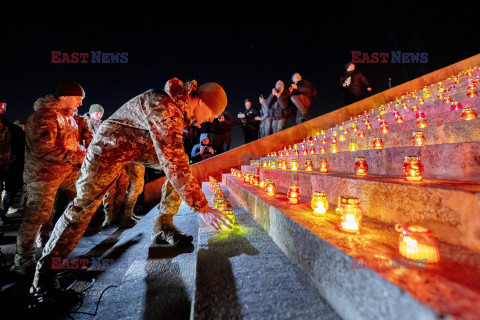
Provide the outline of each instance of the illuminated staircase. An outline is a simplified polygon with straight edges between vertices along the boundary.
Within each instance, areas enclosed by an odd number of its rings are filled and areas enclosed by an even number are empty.
[[[474,92],[480,92],[480,54],[404,84],[312,120],[222,154],[192,166],[193,172],[202,182],[213,176],[220,181],[237,216],[237,231],[260,225],[285,255],[305,273],[321,295],[340,317],[347,319],[480,319],[480,233],[480,119],[467,119],[467,109],[479,113],[480,99]],[[350,233],[340,229],[340,217],[336,211],[339,197],[357,198],[363,215],[358,233]],[[419,157],[424,170],[421,181],[408,181],[403,169],[406,156]],[[238,172],[256,174],[260,180],[270,179],[275,182],[276,194],[269,197],[265,190],[238,176]],[[324,191],[330,208],[324,215],[314,216],[311,202],[314,191]],[[214,238],[226,235],[199,228],[199,249],[208,249],[215,245]],[[159,198],[158,190],[163,181],[159,180],[146,186],[146,200],[155,203]],[[364,176],[355,175],[354,165],[358,157],[364,157],[368,165],[368,173]],[[287,193],[291,185],[299,186],[300,204],[290,204]],[[201,318],[202,310],[211,310],[204,300],[192,309],[193,318]],[[421,131],[427,140],[423,145],[413,145],[414,131]],[[423,245],[430,254],[427,260],[420,255],[407,255]],[[232,282],[244,283],[249,273],[236,274]],[[321,173],[318,166],[321,159],[328,161],[328,173]],[[424,117],[428,124],[425,128],[416,127],[418,117]],[[331,153],[332,137],[336,131],[337,152]],[[375,150],[373,142],[379,136],[384,148]],[[258,276],[258,268],[247,264],[242,266]],[[313,171],[304,170],[307,158],[313,162]],[[288,170],[277,169],[278,162],[286,160]],[[389,133],[381,133],[381,120],[386,121]],[[209,277],[204,277],[201,286],[210,289]],[[197,263],[197,291],[202,270]],[[299,170],[291,171],[292,159],[297,161]],[[439,254],[440,261],[434,262],[432,251]],[[372,128],[367,130],[365,121],[367,115]],[[457,110],[452,105],[458,101],[463,107]],[[249,156],[252,161],[247,163],[241,161]],[[215,302],[215,294],[222,295],[218,292],[209,295]],[[361,130],[366,134],[363,138],[358,135]],[[202,296],[195,294],[195,303]],[[255,222],[248,221],[247,212]],[[395,122],[398,115],[404,121]],[[208,184],[204,182],[204,190],[208,190]],[[319,153],[323,146],[326,153]],[[211,201],[214,197],[206,192]]]

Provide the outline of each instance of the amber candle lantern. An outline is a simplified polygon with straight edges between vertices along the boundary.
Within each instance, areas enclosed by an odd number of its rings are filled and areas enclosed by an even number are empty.
[[[233,230],[234,228],[235,221],[234,210],[231,208],[227,208],[223,210],[223,213],[232,221],[231,226],[231,228],[226,227],[225,225],[220,222],[221,228],[223,231],[227,231],[228,232]]]
[[[305,171],[313,171],[313,163],[311,159],[306,159],[305,162],[304,167]]]
[[[384,144],[381,137],[375,137],[373,143],[373,148],[376,149],[383,149]]]
[[[415,225],[407,226],[396,224],[395,229],[399,234],[399,253],[405,258],[430,263],[438,263],[440,260],[437,243],[430,230],[422,226]]]
[[[319,165],[319,169],[321,173],[328,173],[329,165],[326,159],[320,159]]]
[[[403,168],[403,171],[408,181],[420,181],[422,180],[422,176],[424,172],[424,169],[420,161],[420,157],[416,156],[406,156]]]
[[[475,112],[473,108],[465,108],[462,113],[461,118],[462,121],[466,121],[475,119],[477,118],[477,114]]]
[[[311,202],[311,206],[313,210],[313,215],[316,216],[324,216],[328,209],[329,204],[327,200],[325,192],[321,192],[315,191],[312,198]]]
[[[358,233],[360,228],[362,217],[362,212],[360,206],[360,202],[358,198],[354,197],[350,197],[340,196],[338,199],[338,204],[336,209],[336,213],[339,219],[339,226],[340,230],[350,233]]]
[[[425,145],[427,140],[422,131],[414,131],[413,133],[412,140],[412,144],[415,146],[423,146]]]

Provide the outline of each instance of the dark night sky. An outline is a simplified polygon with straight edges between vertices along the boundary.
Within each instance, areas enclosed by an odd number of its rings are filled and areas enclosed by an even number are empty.
[[[153,87],[162,87],[169,78],[177,77],[184,81],[196,79],[200,84],[211,81],[219,82],[226,90],[229,100],[227,108],[234,115],[244,108],[244,99],[248,97],[257,104],[259,93],[268,94],[277,80],[282,79],[288,86],[292,74],[297,71],[316,86],[319,97],[312,107],[315,116],[343,107],[343,96],[338,86],[338,79],[344,71],[344,64],[351,59],[351,51],[374,52],[389,52],[396,49],[405,52],[428,52],[428,64],[357,64],[357,68],[367,77],[375,94],[388,88],[388,77],[392,77],[392,87],[479,53],[478,36],[475,13],[463,5],[459,8],[433,7],[423,8],[402,4],[402,9],[342,6],[316,9],[310,4],[303,6],[249,6],[244,2],[241,7],[216,13],[205,5],[198,7],[185,5],[188,9],[163,5],[125,8],[117,4],[103,10],[85,5],[82,9],[52,9],[43,7],[3,12],[0,33],[0,96],[8,101],[6,118],[25,120],[33,112],[32,105],[37,98],[53,92],[58,83],[65,79],[75,80],[85,88],[86,96],[78,113],[86,113],[91,104],[98,103],[105,107],[105,117],[109,116],[127,100]],[[51,51],[74,52],[128,52],[128,64],[51,64]],[[236,128],[234,146],[243,143]]]

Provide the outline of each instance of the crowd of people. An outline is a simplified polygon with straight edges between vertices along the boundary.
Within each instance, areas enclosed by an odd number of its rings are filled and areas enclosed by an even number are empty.
[[[235,118],[226,110],[227,96],[222,87],[214,82],[198,86],[195,80],[184,83],[176,78],[169,79],[162,90],[151,89],[129,100],[107,119],[103,121],[104,109],[100,104],[92,104],[87,114],[79,115],[77,110],[86,94],[81,85],[73,81],[66,81],[59,84],[53,94],[38,98],[33,105],[33,113],[24,124],[19,121],[12,123],[5,118],[7,102],[0,98],[0,187],[6,186],[1,203],[1,218],[6,224],[15,212],[10,211],[15,195],[22,194],[22,219],[17,238],[13,271],[23,275],[35,273],[31,291],[33,297],[43,302],[54,290],[52,259],[67,258],[83,236],[94,216],[102,214],[104,228],[114,224],[124,228],[133,228],[139,218],[134,213],[134,207],[144,187],[145,167],[163,171],[165,175],[158,215],[155,219],[151,242],[182,246],[190,244],[194,238],[177,229],[173,223],[173,216],[177,213],[182,200],[207,223],[217,229],[230,226],[231,220],[220,211],[209,206],[200,184],[191,173],[189,165],[229,150],[232,138],[232,127],[238,125],[242,128],[246,143],[283,130],[289,117],[293,117],[298,125],[310,118],[310,107],[316,96],[316,89],[296,72],[288,89],[280,79],[268,96],[259,95],[260,111],[253,107],[249,99],[245,99],[245,110]],[[341,82],[344,89],[356,83],[355,74],[348,70],[351,79]],[[36,261],[35,247],[43,247],[42,257]]]

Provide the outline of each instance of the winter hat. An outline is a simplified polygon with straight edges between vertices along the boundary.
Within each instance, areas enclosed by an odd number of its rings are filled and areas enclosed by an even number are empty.
[[[73,81],[68,80],[59,84],[56,89],[55,94],[54,94],[57,98],[61,96],[80,96],[85,97],[85,93],[83,88],[77,83]]]
[[[89,109],[89,114],[92,114],[96,112],[100,112],[104,113],[104,109],[101,105],[97,104],[92,104]]]
[[[219,115],[225,110],[227,103],[227,98],[226,94],[224,90],[220,85],[216,83],[211,82],[202,85],[197,89],[197,93],[200,98],[211,110],[215,115]]]

